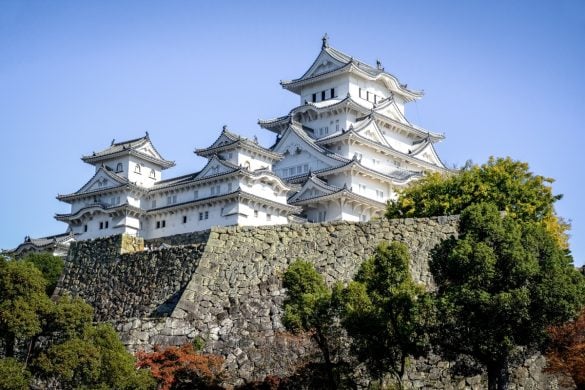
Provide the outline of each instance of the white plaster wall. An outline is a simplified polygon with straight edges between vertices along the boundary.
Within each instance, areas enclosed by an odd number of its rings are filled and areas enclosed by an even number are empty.
[[[233,153],[237,154],[233,157],[238,159],[234,163],[243,167],[249,167],[250,170],[255,170],[265,168],[271,169],[272,165],[269,161],[262,158],[254,157],[249,153],[242,150]]]
[[[258,181],[252,181],[248,182],[242,182],[240,188],[244,191],[251,194],[284,204],[286,204],[287,200],[286,193],[279,193],[274,190],[274,185],[269,183]]]
[[[295,166],[295,176],[297,175],[296,171],[296,167],[306,165],[304,164],[309,164],[309,170],[314,171],[326,168],[333,166],[328,163],[326,163],[317,158],[317,151],[302,150],[298,155],[292,148],[293,151],[282,160],[275,164],[273,171],[278,175],[282,177],[291,177],[289,169]],[[286,174],[284,171],[286,169]]]
[[[126,169],[128,180],[133,183],[139,186],[147,188],[151,187],[158,181],[162,179],[160,168],[150,162],[144,161],[135,157],[129,157],[129,165],[128,169]],[[137,164],[141,166],[140,173],[138,173],[134,170]],[[151,170],[154,170],[155,174],[154,178],[150,177]]]
[[[304,105],[305,101],[311,103],[312,101],[312,94],[316,93],[317,102],[322,101],[320,92],[325,91],[325,100],[331,99],[330,92],[331,88],[335,89],[334,98],[340,99],[344,99],[347,95],[349,84],[349,77],[346,75],[340,75],[303,88],[301,89],[299,105]]]

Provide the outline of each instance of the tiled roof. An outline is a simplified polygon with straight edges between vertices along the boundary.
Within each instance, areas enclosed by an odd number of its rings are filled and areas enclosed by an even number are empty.
[[[90,155],[82,156],[82,161],[93,164],[112,158],[123,155],[130,154],[137,156],[157,164],[164,168],[168,168],[174,166],[175,162],[147,155],[137,150],[139,148],[147,143],[149,143],[156,154],[160,156],[160,154],[151,142],[148,133],[143,137],[120,142],[115,142],[114,139],[109,147],[99,152],[94,152]]]

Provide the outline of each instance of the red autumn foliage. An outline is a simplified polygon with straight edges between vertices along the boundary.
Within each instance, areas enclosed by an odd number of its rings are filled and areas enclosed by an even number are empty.
[[[152,375],[159,383],[159,389],[164,390],[168,390],[186,385],[191,388],[208,387],[214,387],[221,381],[222,367],[224,360],[222,356],[207,354],[199,354],[189,342],[177,347],[173,346],[164,348],[156,345],[153,352],[147,352],[139,351],[136,355],[138,368],[150,368]]]
[[[575,383],[578,389],[585,389],[585,311],[584,310],[575,321],[562,325],[549,327],[548,332],[551,339],[551,343],[546,355],[548,362],[547,370],[553,372],[562,373],[571,377]]]

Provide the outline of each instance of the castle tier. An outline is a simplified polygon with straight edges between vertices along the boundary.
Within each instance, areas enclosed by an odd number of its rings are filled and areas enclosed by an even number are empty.
[[[320,53],[306,72],[298,79],[280,82],[283,88],[300,96],[300,104],[283,117],[259,121],[260,126],[276,134],[276,142],[269,148],[262,147],[257,141],[240,137],[224,127],[220,135],[209,147],[195,150],[196,154],[209,160],[201,171],[178,177],[162,180],[162,171],[173,166],[173,162],[164,159],[156,149],[148,136],[123,142],[113,142],[104,150],[81,158],[96,168],[94,176],[74,194],[59,195],[58,199],[71,205],[71,213],[55,215],[57,219],[68,224],[70,232],[81,240],[123,233],[142,236],[147,239],[207,229],[216,225],[260,225],[339,220],[364,221],[383,215],[387,201],[396,197],[396,191],[427,172],[448,172],[435,151],[434,144],[445,137],[411,124],[405,116],[405,104],[421,98],[422,93],[410,90],[382,68],[380,63],[372,67],[329,46],[325,36]]]

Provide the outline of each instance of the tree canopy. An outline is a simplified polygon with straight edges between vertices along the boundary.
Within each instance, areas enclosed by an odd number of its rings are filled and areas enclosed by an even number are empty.
[[[332,319],[331,290],[326,284],[322,276],[316,270],[312,263],[302,260],[295,260],[288,268],[283,277],[283,285],[287,290],[287,296],[284,302],[284,311],[283,322],[286,328],[294,332],[306,332],[310,334],[322,352],[328,378],[328,384],[331,388],[335,388],[336,384],[333,365],[330,338],[334,324]]]
[[[42,381],[47,387],[107,389],[113,388],[124,389],[143,389],[154,388],[155,383],[147,370],[135,370],[135,359],[126,350],[115,331],[109,324],[92,325],[93,309],[80,299],[63,296],[53,302],[47,294],[47,283],[41,271],[36,268],[34,261],[0,259],[0,333],[3,339],[0,363],[0,373],[13,373],[20,370],[21,374],[0,380],[0,388],[28,388],[31,378]]]
[[[582,275],[573,267],[571,258],[558,245],[542,224],[519,221],[510,215],[501,216],[498,205],[484,203],[469,206],[461,214],[459,237],[444,241],[433,253],[430,266],[438,288],[436,297],[438,314],[441,319],[438,338],[446,350],[468,354],[487,367],[490,388],[506,389],[508,361],[517,346],[540,346],[546,339],[546,329],[549,325],[562,323],[574,317],[584,303],[585,284]]]
[[[550,186],[555,180],[531,172],[527,163],[516,161],[510,158],[490,158],[487,163],[480,165],[468,165],[459,172],[449,175],[433,173],[413,183],[401,191],[397,199],[390,202],[385,215],[390,218],[423,217],[459,214],[470,205],[480,203],[490,203],[513,218],[525,221],[538,221],[545,225],[564,249],[568,248],[567,237],[568,223],[556,216],[553,204],[563,196],[554,195]]]
[[[432,313],[430,295],[426,293],[424,287],[414,282],[409,271],[409,253],[405,244],[397,242],[387,243],[382,241],[377,248],[375,255],[365,261],[361,266],[354,280],[344,289],[337,288],[334,293],[334,299],[341,308],[343,323],[349,335],[353,337],[355,349],[359,360],[366,363],[366,368],[379,379],[389,370],[401,385],[408,355],[417,356],[424,353],[428,345],[427,326]]]

